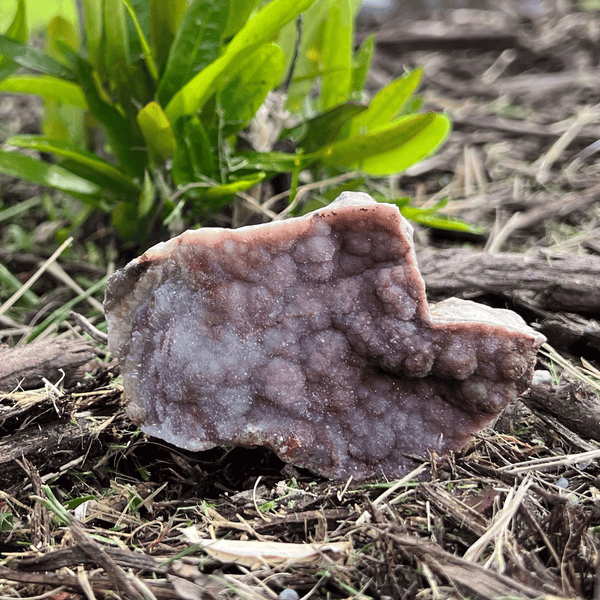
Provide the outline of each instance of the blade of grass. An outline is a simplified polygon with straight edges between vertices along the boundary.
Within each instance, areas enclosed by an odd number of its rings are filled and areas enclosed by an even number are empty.
[[[144,61],[155,85],[158,81],[159,76],[157,67],[153,59],[151,51],[136,14],[129,0],[121,0],[129,13],[137,32],[139,40],[144,56]]]
[[[41,201],[39,197],[35,197],[0,211],[0,222],[7,220],[12,219],[20,214],[28,211],[35,206],[37,206]]]
[[[8,58],[21,66],[50,75],[71,81],[75,80],[75,73],[68,67],[62,63],[48,56],[35,47],[12,40],[4,35],[0,35],[0,54]]]
[[[41,276],[45,272],[49,265],[53,263],[60,255],[72,242],[73,238],[69,237],[41,266],[35,274],[14,294],[0,307],[0,315],[4,314],[22,296],[24,295]]]
[[[17,10],[12,22],[4,34],[11,39],[18,42],[26,43],[28,37],[27,28],[26,7],[25,0],[18,0]],[[17,63],[5,57],[0,57],[0,81],[19,68]]]
[[[0,83],[0,91],[18,94],[23,94],[40,96],[47,100],[52,100],[86,109],[88,106],[81,88],[77,84],[49,75],[28,75],[16,74],[6,79]]]
[[[58,280],[66,285],[78,294],[85,294],[85,290],[74,281],[64,270],[58,262],[56,262],[48,266],[48,272]],[[87,301],[90,306],[100,312],[100,314],[104,314],[104,309],[102,304],[93,297],[88,297]]]
[[[7,288],[17,291],[22,287],[22,282],[15,277],[4,264],[0,263],[0,283]],[[32,307],[37,306],[39,299],[31,290],[26,290],[22,297],[27,304]]]
[[[106,282],[108,275],[106,276],[91,286],[88,290],[67,302],[61,307],[48,316],[45,320],[33,329],[27,338],[27,344],[38,337],[54,324],[58,325],[68,318],[70,310],[81,301],[85,300],[93,294],[102,289]]]
[[[109,163],[99,158],[94,154],[82,151],[74,145],[60,140],[55,140],[43,135],[25,134],[12,136],[7,139],[6,143],[17,147],[34,149],[40,152],[50,153],[75,162],[87,169],[100,174],[114,181],[117,186],[122,187],[123,192],[136,194],[139,193],[139,188],[132,182],[131,178]]]

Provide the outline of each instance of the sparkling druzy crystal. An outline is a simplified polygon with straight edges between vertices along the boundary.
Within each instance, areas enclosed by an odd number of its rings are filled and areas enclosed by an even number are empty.
[[[401,476],[414,466],[409,456],[457,449],[529,386],[538,347],[545,340],[514,313],[454,298],[429,307],[413,249],[411,227],[394,205],[374,202],[367,194],[343,193],[333,204],[302,217],[238,229],[205,228],[187,232],[152,248],[109,278],[105,302],[110,350],[120,358],[129,416],[146,432],[186,449],[203,450],[219,445],[269,446],[284,460],[329,477],[361,479],[383,473],[390,477]]]

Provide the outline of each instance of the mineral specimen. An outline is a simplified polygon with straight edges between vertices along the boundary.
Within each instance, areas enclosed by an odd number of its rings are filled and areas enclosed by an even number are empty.
[[[345,193],[329,206],[299,218],[233,230],[208,228],[191,231],[153,247],[111,277],[107,283],[105,303],[110,351],[120,358],[129,416],[146,432],[189,450],[204,450],[218,445],[269,446],[284,460],[329,477],[363,479],[374,475],[401,476],[414,466],[409,456],[457,449],[529,386],[537,351],[544,339],[513,312],[451,298],[429,308],[412,245],[412,228],[394,205],[374,202],[367,194]]]

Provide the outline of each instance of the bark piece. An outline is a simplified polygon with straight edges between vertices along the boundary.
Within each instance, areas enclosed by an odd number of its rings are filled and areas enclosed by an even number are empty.
[[[5,346],[0,346],[0,391],[11,391],[18,388],[25,389],[31,389],[37,387],[43,387],[43,377],[52,383],[62,380],[64,384],[68,383],[73,373],[81,366],[93,359],[95,355],[92,346],[84,340],[73,340],[56,339],[37,342],[20,347],[12,348]]]
[[[490,292],[508,296],[522,291],[533,305],[548,310],[564,310],[572,312],[600,312],[600,287],[598,283],[600,276],[600,256],[564,253],[530,254],[507,253],[491,254],[471,250],[453,249],[427,251],[419,256],[421,272],[430,293],[447,295],[468,292]]]
[[[107,280],[105,303],[110,350],[120,358],[129,416],[147,432],[184,448],[200,450],[226,444],[270,446],[282,459],[330,477],[362,479],[383,472],[391,477],[406,473],[413,465],[405,455],[457,449],[529,386],[537,349],[545,339],[514,313],[452,298],[429,309],[412,244],[412,228],[394,205],[377,203],[365,194],[346,193],[330,206],[300,218],[236,230],[206,229],[192,231],[152,248]]]
[[[590,386],[579,380],[563,379],[558,386],[549,384],[540,384],[533,387],[523,396],[522,400],[530,409],[556,417],[560,423],[582,437],[600,441],[600,394]]]

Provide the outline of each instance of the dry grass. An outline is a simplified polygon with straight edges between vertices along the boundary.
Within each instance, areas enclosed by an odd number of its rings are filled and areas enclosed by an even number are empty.
[[[119,597],[157,599],[227,598],[276,599],[282,590],[292,587],[301,598],[390,598],[430,600],[445,598],[577,598],[600,600],[600,449],[597,442],[584,440],[564,425],[520,405],[494,430],[486,430],[457,455],[418,457],[414,472],[401,481],[329,482],[284,465],[265,450],[219,449],[194,455],[142,435],[126,421],[116,367],[102,347],[96,349],[101,362],[93,377],[77,377],[66,391],[53,380],[45,387],[0,396],[0,598],[69,598]],[[519,46],[500,52],[429,52],[380,57],[372,76],[384,81],[410,64],[424,65],[426,105],[449,111],[456,129],[441,152],[391,181],[372,186],[413,195],[418,206],[425,209],[448,197],[447,215],[491,228],[484,251],[537,249],[600,254],[598,147],[597,15],[562,11],[543,22],[521,25]],[[68,308],[101,292],[105,275],[113,271],[116,252],[109,228],[98,228],[83,245],[61,255],[62,272],[48,263],[43,273],[38,267],[53,251],[28,241],[29,247],[0,248],[2,292],[1,337],[13,343],[60,332],[61,337],[82,336],[67,320]],[[557,378],[568,375],[598,391],[599,328],[594,316],[560,313],[553,347],[544,348],[544,364]],[[528,320],[556,317],[549,308],[540,308],[531,294],[502,299],[527,312]],[[39,197],[1,210],[0,221],[15,222],[43,205]],[[260,205],[249,196],[241,201],[273,219],[281,205],[272,200]],[[87,315],[102,328],[98,294]],[[432,244],[421,228],[416,231],[419,248]],[[31,284],[12,299],[12,292],[26,280]],[[248,543],[215,547],[209,541]],[[313,195],[315,183],[299,189]],[[90,247],[102,256],[94,263]],[[17,221],[24,232],[30,221]]]
[[[56,397],[43,390],[7,395],[3,402],[20,411],[7,421],[29,425],[46,419],[88,421],[92,424],[77,449],[64,456],[58,448],[46,448],[47,460],[19,458],[21,472],[6,473],[9,482],[0,493],[0,547],[5,557],[0,566],[0,597],[41,597],[50,590],[61,599],[74,592],[91,598],[103,594],[132,598],[275,598],[285,587],[295,589],[301,597],[360,598],[540,597],[593,598],[599,553],[600,515],[600,449],[582,452],[533,414],[523,411],[517,432],[504,434],[487,429],[458,455],[428,457],[401,481],[331,483],[283,465],[265,450],[219,450],[194,454],[143,439],[123,418],[119,388],[103,373],[105,387]]]

